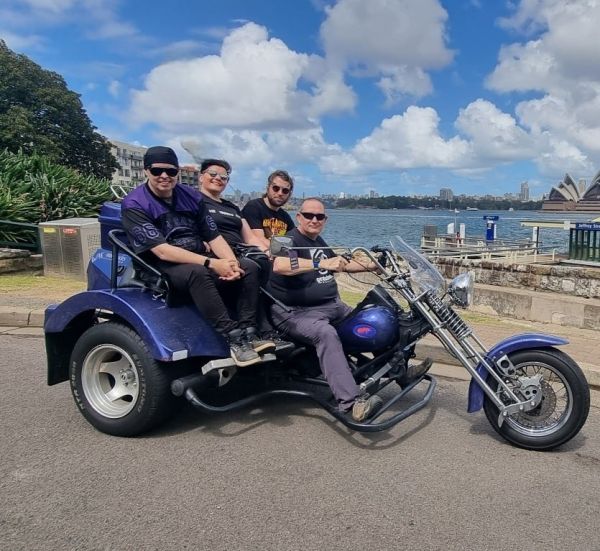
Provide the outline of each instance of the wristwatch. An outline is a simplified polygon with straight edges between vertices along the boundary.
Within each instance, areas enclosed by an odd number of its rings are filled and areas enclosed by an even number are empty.
[[[208,257],[207,257],[204,262],[203,264],[205,266],[203,267],[210,268],[210,260],[212,260]]]
[[[312,259],[313,263],[313,267],[316,271],[317,270],[320,268],[320,258],[314,258]]]

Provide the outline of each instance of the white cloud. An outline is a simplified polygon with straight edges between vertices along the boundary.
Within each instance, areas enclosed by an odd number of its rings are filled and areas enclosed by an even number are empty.
[[[11,32],[6,30],[0,29],[0,39],[4,40],[9,48],[16,51],[19,51],[27,49],[38,49],[45,43],[41,36],[34,34],[20,34]]]
[[[283,159],[287,165],[304,162],[317,159],[324,155],[339,153],[340,147],[326,143],[323,137],[322,129],[317,128],[303,130],[262,132],[249,130],[239,131],[228,129],[180,137],[182,147],[198,162],[207,157],[234,159],[237,166],[245,166],[268,165],[274,163],[281,163]]]
[[[118,97],[120,93],[121,85],[119,81],[115,80],[111,80],[108,86],[108,91],[110,95],[114,98]]]
[[[515,119],[509,114],[501,112],[494,104],[479,98],[460,111],[455,126],[467,137],[471,140],[474,157],[480,165],[485,166],[488,162],[496,163],[506,161],[515,161],[530,158],[535,152],[534,142],[529,134],[524,129],[519,127]]]
[[[327,10],[327,18],[322,25],[320,32],[327,59],[341,67],[347,67],[359,74],[381,77],[379,85],[389,102],[404,94],[419,96],[431,92],[431,83],[425,71],[442,68],[452,61],[453,53],[446,47],[445,26],[448,15],[437,0],[423,0],[416,2],[409,0],[341,0]]]
[[[438,130],[439,118],[434,109],[411,106],[401,115],[396,115],[383,121],[369,136],[360,140],[351,151],[340,155],[331,155],[322,159],[321,166],[324,171],[340,174],[348,174],[373,170],[389,170],[436,166],[437,167],[455,168],[466,166],[471,156],[471,147],[468,142],[457,136],[445,141]]]
[[[575,2],[565,2],[561,0],[522,0],[512,17],[501,20],[502,27],[537,35],[526,43],[516,43],[502,48],[496,67],[487,80],[487,84],[491,89],[501,92],[540,92],[542,97],[524,100],[515,109],[519,124],[528,129],[536,141],[538,151],[537,162],[542,171],[547,174],[562,167],[558,173],[564,173],[569,166],[573,170],[592,170],[590,159],[597,159],[600,152],[600,65],[597,61],[598,23],[600,19],[600,2],[596,0],[579,0]]]
[[[154,56],[158,55],[168,59],[176,59],[188,57],[201,51],[206,51],[209,47],[208,43],[194,40],[182,40],[174,42],[155,48],[149,50],[150,55]]]
[[[341,81],[341,76],[323,71],[323,59],[291,51],[279,38],[269,38],[265,27],[249,23],[231,32],[225,39],[219,55],[211,55],[184,61],[177,61],[157,66],[147,76],[144,89],[132,91],[131,119],[136,123],[152,122],[178,132],[212,126],[254,129],[315,127],[314,117],[328,111],[347,109],[353,105],[354,97]],[[312,93],[299,88],[300,79],[306,79],[314,85]]]

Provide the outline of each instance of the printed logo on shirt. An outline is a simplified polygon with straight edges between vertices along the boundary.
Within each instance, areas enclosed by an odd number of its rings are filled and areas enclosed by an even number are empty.
[[[158,230],[153,224],[146,223],[139,226],[132,228],[131,232],[133,236],[134,245],[140,246],[144,244],[148,241],[152,241],[159,237],[160,234]]]
[[[334,277],[332,273],[325,269],[321,269],[317,271],[321,276],[316,278],[316,282],[320,284],[329,282]],[[310,249],[310,255],[313,262],[320,261],[329,257],[328,256],[323,249]]]
[[[207,215],[206,218],[206,222],[208,226],[211,231],[217,231],[218,228],[217,225],[212,217],[213,216]]]
[[[262,222],[264,233],[265,231],[265,237],[269,238],[273,236],[284,236],[287,232],[288,228],[286,222],[283,221],[276,218],[265,218]]]

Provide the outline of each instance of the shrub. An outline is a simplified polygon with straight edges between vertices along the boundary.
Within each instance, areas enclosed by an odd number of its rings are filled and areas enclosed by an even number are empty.
[[[73,169],[52,163],[46,158],[36,154],[26,155],[21,152],[15,154],[6,150],[0,153],[0,220],[31,223],[75,217],[96,217],[102,203],[110,198],[110,181],[82,175]],[[4,225],[0,227],[0,241],[22,241],[26,231]],[[31,240],[29,235],[25,240]]]

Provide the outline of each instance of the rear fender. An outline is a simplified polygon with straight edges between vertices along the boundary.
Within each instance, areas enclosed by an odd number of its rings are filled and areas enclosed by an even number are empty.
[[[191,357],[229,357],[229,349],[224,339],[210,326],[193,305],[169,307],[162,300],[153,298],[151,293],[138,289],[120,289],[113,291],[106,290],[88,291],[74,295],[59,305],[53,305],[46,309],[44,328],[46,338],[48,359],[48,384],[54,384],[66,380],[64,360],[71,352],[73,338],[63,338],[72,335],[74,326],[85,325],[76,332],[76,338],[91,325],[97,310],[107,311],[133,328],[144,341],[154,359],[165,362],[175,361]],[[63,340],[70,351],[60,350],[60,344]],[[53,357],[59,362],[52,361]]]
[[[526,333],[509,337],[501,341],[495,345],[487,352],[486,357],[492,364],[504,356],[519,350],[545,348],[543,347],[558,346],[568,344],[568,340],[557,336],[533,333]],[[483,406],[484,396],[484,391],[475,379],[471,379],[468,395],[468,413],[479,411]],[[489,374],[485,367],[480,363],[476,369],[479,375],[486,381]]]

